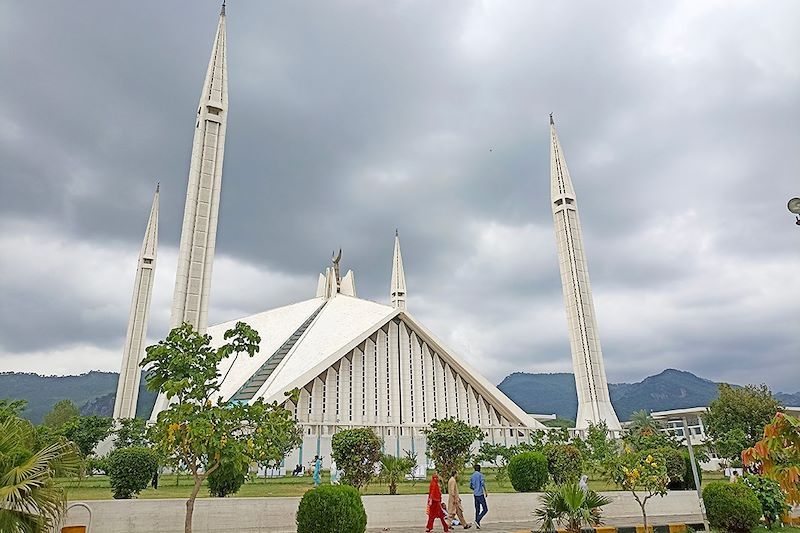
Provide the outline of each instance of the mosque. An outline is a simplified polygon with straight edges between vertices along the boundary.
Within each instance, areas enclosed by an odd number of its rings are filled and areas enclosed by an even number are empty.
[[[353,270],[341,276],[341,250],[319,278],[315,293],[309,286],[310,299],[208,327],[207,319],[217,227],[228,108],[226,49],[226,12],[223,4],[197,111],[171,317],[171,328],[186,322],[211,335],[214,343],[222,344],[225,331],[241,320],[263,334],[256,357],[231,357],[221,363],[222,386],[218,394],[225,400],[240,402],[279,401],[293,413],[303,432],[302,445],[285,460],[288,465],[306,462],[315,455],[330,456],[330,437],[341,428],[370,427],[384,440],[384,452],[399,455],[409,451],[424,458],[425,438],[422,431],[432,420],[453,417],[480,427],[489,441],[510,445],[529,440],[532,431],[547,428],[533,415],[526,413],[443,343],[408,311],[405,274],[399,236],[395,232],[388,304],[358,298]],[[572,185],[551,118],[553,209],[578,393],[580,402],[578,429],[593,421],[606,420],[612,429],[620,427],[610,405],[594,319]],[[159,193],[156,189],[138,265],[114,413],[115,419],[135,417],[140,371],[138,364],[143,356],[157,250]],[[168,405],[166,398],[159,394],[151,419]],[[298,403],[286,399],[285,391],[300,389]]]

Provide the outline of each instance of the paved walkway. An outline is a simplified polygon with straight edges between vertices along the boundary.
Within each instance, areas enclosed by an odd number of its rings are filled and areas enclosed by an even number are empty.
[[[481,530],[476,530],[474,526],[467,531],[474,532],[479,531],[483,533],[527,533],[538,531],[538,523],[533,520],[524,522],[493,522],[488,515],[483,521]],[[667,521],[662,517],[658,517],[654,525],[664,525],[668,523],[702,523],[699,514],[671,515]],[[367,528],[368,533],[386,532],[393,533],[418,533],[426,531],[423,523],[417,527],[410,527],[406,526],[383,528]],[[634,526],[641,523],[641,519],[625,518],[610,518],[604,521],[604,525],[615,526]],[[442,530],[440,522],[434,528],[434,532],[440,533]],[[462,527],[458,526],[451,530],[455,533],[464,531]]]

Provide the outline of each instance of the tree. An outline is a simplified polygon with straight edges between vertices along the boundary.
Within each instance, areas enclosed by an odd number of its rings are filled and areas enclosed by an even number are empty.
[[[332,448],[332,455],[339,469],[343,470],[342,481],[346,484],[359,489],[368,484],[374,474],[374,466],[381,458],[381,451],[382,441],[371,428],[357,428],[340,431],[333,435],[331,442]]]
[[[43,420],[43,425],[56,429],[60,428],[69,421],[79,416],[79,411],[76,405],[69,399],[59,400],[53,407],[52,410],[44,415]]]
[[[780,403],[774,398],[766,385],[750,385],[735,388],[726,384],[719,384],[719,397],[711,402],[704,418],[707,433],[714,443],[720,456],[732,459],[738,459],[745,448],[752,447],[762,437],[763,429],[782,408]],[[731,438],[730,433],[736,431],[735,438]]]
[[[495,467],[495,478],[501,485],[507,478],[507,466],[509,461],[517,452],[516,447],[509,447],[499,444],[483,442],[479,448],[475,460],[479,463],[487,462],[492,463]]]
[[[11,417],[21,418],[21,413],[27,405],[27,400],[22,400],[0,399],[0,422],[1,422]]]
[[[383,454],[380,459],[381,467],[379,478],[382,481],[388,483],[389,489],[389,494],[393,495],[397,494],[397,483],[405,478],[405,475],[409,473],[416,465],[415,459],[407,456],[401,458],[386,454]]]
[[[583,470],[583,461],[581,453],[575,446],[567,444],[560,444],[547,447],[545,453],[548,463],[548,470],[555,484],[560,485],[577,482],[580,478]]]
[[[649,499],[656,495],[663,497],[667,493],[669,481],[665,462],[662,457],[645,452],[634,452],[627,449],[620,455],[608,462],[607,467],[608,478],[624,490],[631,492],[634,498],[641,509],[645,531],[647,531],[647,523],[646,504]]]
[[[58,524],[66,509],[66,498],[63,488],[55,483],[55,477],[72,475],[77,472],[80,462],[77,450],[73,443],[61,438],[35,452],[36,436],[34,428],[28,421],[12,416],[0,421],[0,531],[11,533],[43,533],[51,530]]]
[[[785,493],[790,504],[800,504],[800,419],[783,413],[777,413],[769,424],[764,427],[763,438],[742,453],[742,460],[746,465],[760,468],[763,475],[778,482]]]
[[[631,419],[627,427],[628,427],[629,431],[648,435],[657,433],[661,431],[662,425],[657,421],[645,410],[639,410],[631,413]]]
[[[761,506],[764,520],[768,528],[772,529],[775,524],[780,524],[781,516],[787,514],[792,508],[786,504],[786,495],[777,481],[761,476],[748,475],[743,477],[742,482],[750,488],[755,494]]]
[[[60,427],[58,433],[77,445],[83,458],[90,456],[98,443],[108,436],[114,421],[109,417],[93,416],[80,416],[72,418]]]
[[[128,448],[118,448],[111,452],[108,458],[108,473],[110,477],[110,482],[114,499],[129,499],[148,487],[158,468],[158,458],[155,452],[148,448],[142,447],[130,447]]]
[[[423,430],[427,438],[428,455],[435,462],[437,470],[444,476],[449,476],[453,473],[461,470],[471,457],[471,445],[477,440],[483,440],[483,433],[478,426],[471,426],[460,420],[453,418],[439,420],[433,419],[428,427]]]
[[[136,418],[119,419],[119,428],[115,431],[114,448],[143,447],[149,444],[146,435],[147,428],[145,420]]]
[[[596,470],[610,459],[616,457],[618,449],[616,441],[611,437],[606,423],[603,421],[596,425],[591,423],[588,428],[585,442],[589,452],[587,457],[589,466]]]
[[[260,398],[250,405],[224,401],[220,396],[215,404],[211,398],[219,391],[220,385],[218,368],[221,361],[232,354],[246,353],[252,357],[259,349],[260,337],[256,331],[246,324],[238,321],[233,328],[225,332],[224,340],[229,341],[217,348],[210,348],[211,337],[197,332],[187,323],[172,330],[164,340],[146,349],[146,356],[140,365],[147,368],[147,387],[151,390],[161,390],[172,403],[170,407],[159,413],[155,424],[149,429],[148,436],[156,452],[171,462],[181,461],[192,474],[194,485],[186,504],[185,533],[191,533],[193,512],[196,499],[204,480],[219,467],[223,460],[243,466],[258,461],[272,460],[276,464],[300,442],[300,432],[291,413],[276,402],[266,404]],[[298,394],[296,390],[288,394],[296,402]]]
[[[585,493],[577,483],[570,483],[546,492],[542,498],[542,506],[533,512],[541,522],[540,531],[547,532],[556,531],[556,525],[563,525],[566,531],[570,533],[580,533],[583,526],[593,527],[602,525],[601,506],[608,504],[611,500],[590,490]]]

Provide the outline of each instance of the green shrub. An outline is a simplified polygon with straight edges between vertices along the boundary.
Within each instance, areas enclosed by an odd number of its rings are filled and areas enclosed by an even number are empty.
[[[548,478],[548,463],[546,457],[541,452],[524,452],[511,458],[507,468],[509,477],[513,488],[518,492],[532,492],[541,490],[547,482]]]
[[[682,454],[684,461],[684,466],[683,483],[681,489],[686,490],[692,490],[696,489],[691,463],[691,460],[688,451],[684,451]],[[695,463],[699,481],[702,485],[703,474],[698,460],[695,458]]]
[[[231,462],[223,461],[218,468],[207,477],[209,494],[214,497],[224,497],[230,494],[236,493],[244,483],[246,478],[246,470]]]
[[[114,499],[129,499],[145,489],[151,481],[158,468],[158,459],[156,453],[148,448],[137,447],[115,449],[109,456],[107,468]]]
[[[718,481],[711,483],[703,489],[702,495],[709,523],[714,528],[733,533],[748,533],[758,526],[762,513],[761,505],[753,490],[743,483],[730,483]]]
[[[560,485],[576,482],[581,478],[583,464],[582,455],[579,449],[571,445],[562,444],[560,445],[548,446],[545,452],[547,458],[548,470],[555,484]]]
[[[306,492],[300,501],[296,515],[297,533],[363,533],[366,528],[367,518],[359,492],[353,487],[346,485],[323,485]]]
[[[647,450],[644,452],[655,457],[660,457],[665,464],[669,481],[668,488],[671,490],[683,488],[685,468],[684,460],[680,451],[674,448],[661,447],[663,448]]]
[[[790,510],[786,500],[786,495],[782,490],[779,483],[777,481],[759,476],[749,475],[743,478],[742,482],[753,490],[761,505],[765,522],[769,528],[780,521],[780,517]]]

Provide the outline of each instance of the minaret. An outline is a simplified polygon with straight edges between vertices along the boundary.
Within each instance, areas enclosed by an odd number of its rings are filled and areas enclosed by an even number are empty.
[[[390,294],[391,304],[393,308],[406,309],[406,284],[398,231],[396,229],[392,267]]]
[[[226,22],[225,6],[223,2],[213,47],[197,110],[195,131],[190,166],[171,317],[171,328],[186,322],[203,333],[206,327],[218,217],[228,105],[228,95],[226,61]]]
[[[551,207],[553,212],[563,292],[567,315],[574,372],[578,401],[576,429],[585,431],[591,423],[606,422],[609,430],[619,431],[621,427],[610,400],[603,360],[597,329],[586,260],[583,246],[575,193],[551,114],[550,119],[551,141]]]
[[[223,1],[215,38],[197,110],[183,221],[171,315],[171,329],[189,322],[197,331],[206,332],[207,318],[218,217],[228,106],[228,94],[226,60],[226,9]],[[150,418],[154,421],[158,413],[168,407],[169,403],[163,394],[159,394]]]
[[[148,323],[149,310],[153,286],[153,281],[157,252],[158,230],[159,188],[157,185],[139,257],[126,337],[113,414],[114,419],[135,418],[141,373],[139,365],[143,355]]]

